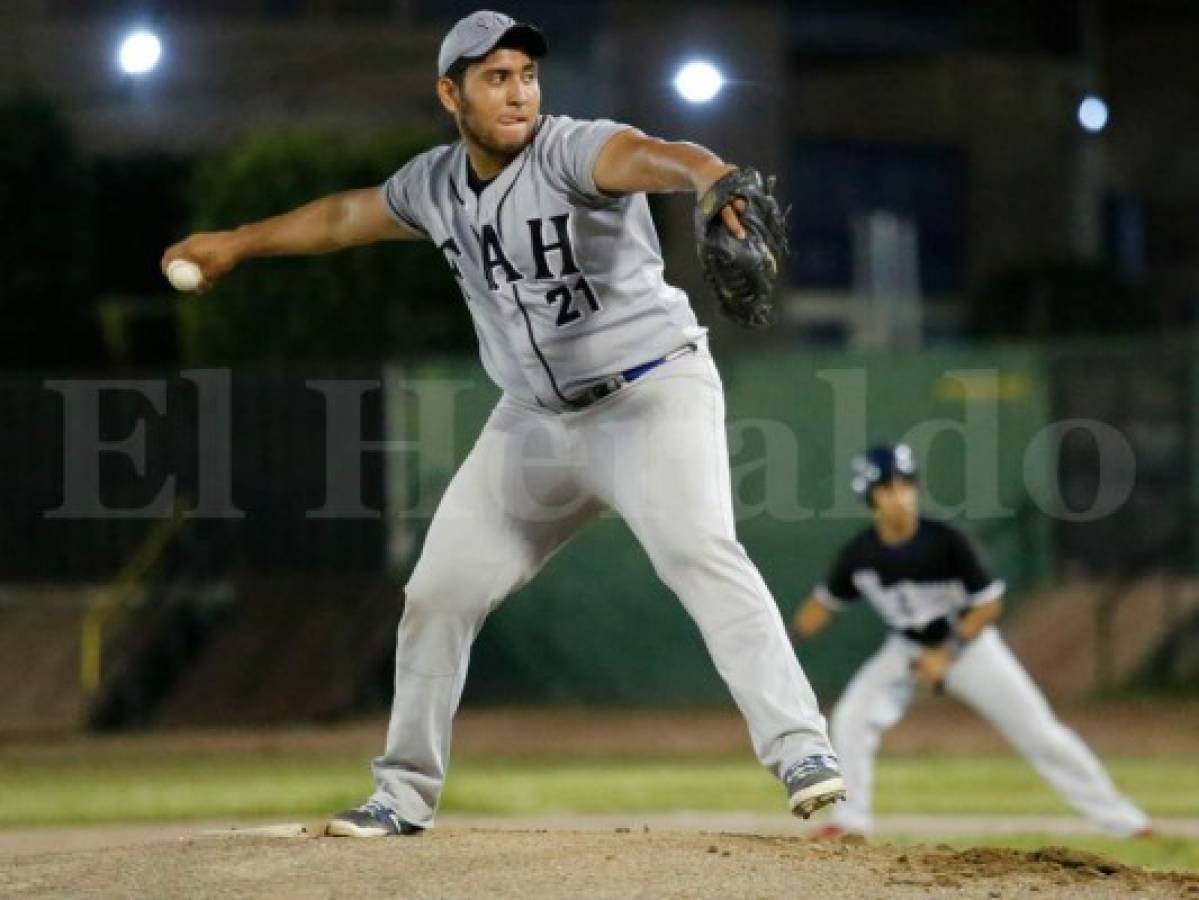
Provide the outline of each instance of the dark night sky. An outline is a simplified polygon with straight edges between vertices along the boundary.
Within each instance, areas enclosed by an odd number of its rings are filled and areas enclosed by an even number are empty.
[[[788,4],[791,35],[797,51],[811,54],[848,55],[938,52],[967,49],[989,52],[1025,52],[1076,57],[1084,51],[1087,18],[1100,30],[1123,27],[1133,20],[1172,18],[1176,27],[1194,29],[1199,38],[1199,4],[1185,0],[987,0],[971,3],[943,0],[794,0]],[[623,0],[510,0],[496,4],[481,0],[47,0],[29,5],[53,16],[149,19],[182,15],[208,18],[265,16],[292,19],[308,17],[384,18],[426,23],[447,23],[480,7],[496,7],[516,17],[533,21],[560,38],[583,39],[606,19],[638,4]],[[693,9],[697,4],[683,0],[654,0],[654,10],[674,5]]]

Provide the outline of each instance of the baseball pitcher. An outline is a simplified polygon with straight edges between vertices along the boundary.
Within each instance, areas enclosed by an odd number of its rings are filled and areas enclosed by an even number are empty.
[[[891,631],[881,649],[855,674],[836,705],[831,718],[833,744],[839,753],[850,798],[815,835],[827,839],[871,830],[873,769],[881,733],[901,720],[919,683],[954,695],[993,723],[1070,805],[1104,829],[1120,835],[1149,834],[1149,819],[1116,789],[1095,756],[1074,732],[1062,724],[992,624],[1000,614],[1004,583],[991,577],[966,537],[949,524],[920,516],[916,467],[910,448],[903,445],[874,447],[854,460],[853,489],[874,509],[874,524],[852,539],[840,552],[829,576],[798,611],[792,626],[801,639],[810,637],[825,627],[834,612],[865,597]]]
[[[758,173],[730,166],[702,146],[656,140],[627,125],[541,114],[537,61],[547,50],[542,32],[499,13],[479,11],[459,21],[444,38],[438,58],[437,97],[456,123],[460,140],[417,156],[380,186],[334,194],[274,218],[218,233],[196,234],[168,249],[162,263],[188,258],[201,268],[205,288],[246,259],[270,255],[321,253],[386,240],[430,240],[441,250],[473,318],[483,367],[504,394],[445,492],[406,590],[396,650],[394,698],[384,752],[374,762],[375,790],[367,802],[332,818],[328,834],[363,837],[417,833],[432,825],[448,767],[451,722],[463,688],[471,645],[490,610],[531,579],[563,544],[605,508],[619,513],[694,621],[745,719],[758,757],[784,784],[792,811],[804,817],[844,796],[844,787],[815,698],[793,652],[778,608],[735,535],[720,380],[687,296],[664,281],[663,263],[645,194],[692,190],[697,196],[696,230],[705,271],[724,311],[749,327],[767,323],[779,254],[785,251],[782,215]]]

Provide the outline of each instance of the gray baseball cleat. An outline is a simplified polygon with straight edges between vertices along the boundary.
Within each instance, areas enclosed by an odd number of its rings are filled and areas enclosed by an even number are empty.
[[[359,807],[342,812],[333,817],[326,826],[325,834],[331,836],[354,837],[370,837],[403,836],[419,834],[423,829],[404,820],[393,810],[374,800],[370,800]]]
[[[845,801],[845,786],[836,757],[829,755],[814,755],[805,758],[788,769],[784,775],[784,780],[792,813],[804,819],[809,818],[814,812],[837,801]]]

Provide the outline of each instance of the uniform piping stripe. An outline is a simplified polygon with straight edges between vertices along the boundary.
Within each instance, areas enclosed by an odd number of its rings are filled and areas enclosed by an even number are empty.
[[[517,285],[512,285],[514,299],[524,318],[528,335],[532,346],[537,356],[546,372],[554,392],[563,403],[571,406],[571,401],[561,392],[551,368],[539,347],[535,339],[531,321],[525,306],[520,299]]]
[[[1000,598],[1006,592],[1006,583],[1001,580],[995,580],[979,591],[969,595],[969,601],[971,606],[977,606]]]
[[[517,183],[533,153],[533,148],[541,129],[539,120],[537,129],[524,151],[524,157],[515,175],[496,206],[495,218],[497,233],[502,241],[503,236],[502,227],[502,208],[504,203]]]
[[[384,187],[383,192],[385,200],[394,217],[406,225],[422,234],[425,234],[424,229],[414,222],[410,216],[406,215],[400,210],[392,199],[390,190]]]
[[[531,321],[526,308],[520,298],[517,286],[512,284],[513,297],[523,317],[530,342],[547,375],[554,392],[561,401],[569,406],[571,402],[561,391],[549,363],[537,343]],[[539,120],[538,127],[525,151],[519,168],[496,206],[495,221],[498,236],[502,239],[502,207],[521,176],[526,165],[533,154],[533,148],[541,130],[541,120]]]
[[[452,193],[459,204],[465,206],[465,202],[459,192],[455,182],[452,176],[447,176],[449,185]]]

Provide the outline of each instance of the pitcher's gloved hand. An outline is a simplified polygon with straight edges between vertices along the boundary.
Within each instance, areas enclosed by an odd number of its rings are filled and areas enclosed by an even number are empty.
[[[705,278],[718,299],[722,312],[746,327],[757,328],[771,324],[774,315],[773,296],[779,273],[781,256],[788,252],[785,216],[773,195],[775,178],[764,179],[754,168],[732,170],[713,184],[698,200],[695,215],[696,240]],[[732,202],[745,233],[744,239],[734,235],[722,219],[721,212]]]

